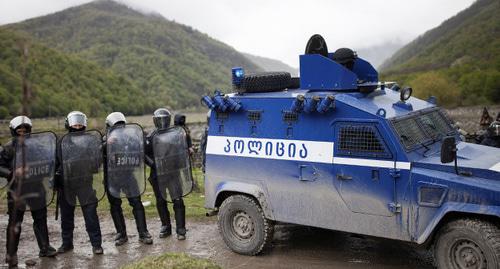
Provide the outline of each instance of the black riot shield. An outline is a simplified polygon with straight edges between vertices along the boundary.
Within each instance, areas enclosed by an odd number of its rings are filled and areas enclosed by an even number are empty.
[[[61,161],[62,169],[64,192],[64,199],[71,205],[79,205],[83,206],[89,204],[96,203],[103,198],[105,193],[103,177],[103,173],[102,136],[100,132],[94,130],[83,132],[72,132],[67,134],[61,139],[60,146]]]
[[[153,138],[153,148],[158,184],[160,188],[163,198],[170,201],[184,196],[190,193],[193,187],[193,182],[186,138],[186,134],[183,128],[179,127],[173,127],[164,132],[157,133]]]
[[[140,196],[144,192],[146,183],[145,178],[144,149],[144,137],[142,127],[136,124],[128,124],[126,125],[118,125],[108,130],[106,141],[107,167],[106,172],[107,190],[113,197],[120,198],[126,197],[128,198]]]
[[[34,133],[17,139],[15,145],[15,155],[13,175],[13,181],[10,186],[11,196],[20,198],[21,203],[22,201],[21,209],[29,208],[31,210],[37,210],[47,207],[52,201],[54,196],[53,187],[55,170],[56,154],[56,147],[57,139],[55,134],[51,132],[44,132],[40,133]]]

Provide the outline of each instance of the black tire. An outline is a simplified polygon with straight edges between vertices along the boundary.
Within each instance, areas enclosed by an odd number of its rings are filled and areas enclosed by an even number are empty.
[[[290,83],[289,87],[287,88],[292,89],[296,89],[300,88],[300,78],[298,77],[292,77]]]
[[[242,195],[235,195],[227,198],[222,204],[219,210],[218,217],[218,223],[219,231],[222,236],[225,243],[234,252],[245,255],[257,255],[271,242],[274,229],[272,222],[266,219],[260,206],[250,197]]]
[[[446,224],[440,231],[437,239],[435,243],[435,258],[436,264],[439,269],[472,269],[476,268],[481,269],[500,269],[500,230],[498,226],[492,223],[475,219],[460,219]]]
[[[286,72],[268,72],[266,73],[262,73],[246,75],[242,80],[240,85],[235,89],[241,93],[248,93],[267,92],[280,91],[289,87],[291,81],[291,77],[290,73]]]
[[[326,42],[322,36],[318,34],[315,34],[308,40],[305,51],[305,54],[319,54],[325,57],[328,57],[328,50]]]

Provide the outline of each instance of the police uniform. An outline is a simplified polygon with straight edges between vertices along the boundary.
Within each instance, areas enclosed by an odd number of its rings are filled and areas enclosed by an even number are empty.
[[[93,176],[99,168],[97,163],[91,162],[87,160],[82,161],[68,169],[63,169],[63,162],[68,160],[63,160],[62,140],[58,142],[58,167],[56,173],[56,184],[58,191],[58,198],[61,211],[61,230],[62,244],[58,251],[60,254],[73,249],[74,214],[78,198],[84,219],[87,232],[95,254],[102,254],[102,239],[99,218],[97,212],[98,200],[95,192],[93,188]],[[68,137],[65,147],[73,146],[71,150],[85,151],[88,150],[87,145],[78,145],[72,139],[79,135],[84,135],[84,132]],[[75,111],[68,114],[67,121],[73,116],[83,116],[85,128],[86,126],[86,116],[80,112]],[[75,130],[67,123],[67,127],[70,133],[84,130],[85,129]],[[87,156],[94,153],[89,151],[88,153],[80,152],[81,156]],[[78,181],[70,180],[65,182],[64,178],[76,178]]]
[[[40,204],[45,205],[46,201],[45,192],[41,191],[44,188],[38,188],[34,184],[41,184],[43,183],[23,184],[23,187],[32,188],[37,190],[37,196],[32,198],[26,198],[16,203],[13,196],[19,186],[17,180],[12,183],[15,164],[16,147],[19,142],[17,134],[11,141],[4,145],[0,152],[0,172],[2,177],[6,177],[9,183],[9,190],[7,194],[8,204],[8,223],[6,231],[6,262],[10,265],[17,266],[17,254],[21,231],[21,227],[26,209],[26,205]],[[51,256],[56,256],[56,250],[50,244],[47,223],[47,210],[46,206],[37,206],[36,209],[32,209],[31,213],[33,220],[33,229],[39,248],[39,257]],[[23,189],[22,192],[26,193],[30,191],[29,189]],[[11,128],[13,136],[16,128]],[[27,120],[32,123],[26,116],[22,121]],[[30,155],[25,157],[29,159]]]
[[[156,200],[156,205],[159,216],[162,224],[162,228],[161,232],[160,237],[164,237],[171,234],[171,223],[170,214],[167,206],[167,202],[162,194],[168,186],[161,186],[160,182],[157,180],[157,176],[156,167],[154,160],[153,145],[153,138],[158,132],[158,130],[155,130],[149,134],[146,139],[146,163],[151,167],[150,171],[150,175],[148,179],[151,184],[152,185]],[[186,235],[185,220],[185,206],[182,197],[173,200],[173,207],[175,216],[176,224],[176,233],[182,237]]]

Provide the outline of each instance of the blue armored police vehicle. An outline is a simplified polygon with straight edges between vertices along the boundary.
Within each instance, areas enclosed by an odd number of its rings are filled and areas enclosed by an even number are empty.
[[[211,110],[206,150],[205,205],[213,214],[217,214],[220,233],[229,248],[240,254],[257,255],[272,240],[274,223],[289,223],[412,242],[428,247],[434,247],[435,259],[438,268],[500,268],[500,149],[463,142],[443,110],[437,107],[435,98],[431,97],[426,101],[411,96],[412,88],[400,88],[396,83],[379,83],[377,71],[366,61],[358,57],[352,50],[343,48],[329,54],[324,38],[316,34],[309,41],[304,55],[300,55],[300,79],[281,72],[246,75],[242,68],[233,68],[233,85],[236,93],[224,94],[218,91],[201,99]]]

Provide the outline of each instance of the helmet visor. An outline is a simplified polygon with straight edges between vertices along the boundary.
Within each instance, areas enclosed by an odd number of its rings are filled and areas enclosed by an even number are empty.
[[[169,115],[160,115],[162,116],[157,116],[153,117],[153,120],[156,128],[161,129],[165,129],[169,127],[170,126],[170,122],[171,118]]]
[[[80,125],[84,127],[88,126],[87,125],[87,120],[85,115],[79,114],[73,114],[68,117],[68,124],[71,128],[72,127],[76,125]]]

